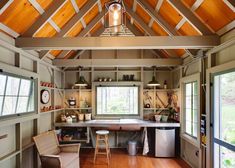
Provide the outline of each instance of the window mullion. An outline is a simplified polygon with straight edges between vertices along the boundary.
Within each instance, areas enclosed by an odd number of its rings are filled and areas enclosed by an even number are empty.
[[[32,81],[31,80],[30,91],[28,96],[27,105],[26,111],[28,112],[29,111],[29,107],[30,99],[31,99],[30,95],[33,96],[32,92],[33,94],[33,86],[34,82]],[[34,110],[35,112],[35,107]]]
[[[4,91],[2,104],[1,115],[2,117],[3,111],[5,100],[6,92],[8,79],[8,76],[6,76],[5,87]]]
[[[17,113],[17,109],[19,97],[20,89],[21,87],[21,83],[22,79],[20,79],[18,90],[18,91],[16,99],[16,103],[15,110],[15,115]]]

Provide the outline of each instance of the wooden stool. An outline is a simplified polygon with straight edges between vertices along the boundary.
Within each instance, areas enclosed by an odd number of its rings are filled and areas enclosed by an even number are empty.
[[[96,131],[96,144],[94,158],[94,164],[96,160],[96,155],[101,154],[103,154],[107,156],[107,161],[109,165],[109,156],[111,159],[111,154],[109,144],[109,140],[108,136],[109,132],[108,130],[100,130]],[[99,152],[99,149],[103,149],[101,148],[100,147],[101,143],[105,145],[105,148],[102,148],[106,150],[106,152]]]

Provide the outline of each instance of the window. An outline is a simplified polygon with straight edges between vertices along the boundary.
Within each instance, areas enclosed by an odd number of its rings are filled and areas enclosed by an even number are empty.
[[[214,133],[213,137],[214,147],[214,167],[225,168],[235,167],[235,93],[235,72],[229,72],[224,74],[214,75],[214,85],[213,92],[214,98],[213,102],[214,126]]]
[[[0,74],[0,116],[5,116],[14,114],[30,112],[34,111],[34,80],[25,78],[17,77],[7,74]]]
[[[198,90],[197,81],[193,81],[195,82],[186,83],[185,86],[185,96],[184,94],[185,101],[184,105],[185,119],[185,133],[191,136],[196,138],[197,137],[198,117],[198,106],[197,102],[198,98]]]
[[[96,111],[97,115],[138,115],[139,103],[139,96],[138,87],[134,86],[129,87],[123,86],[107,86],[103,87],[97,87],[96,90]]]

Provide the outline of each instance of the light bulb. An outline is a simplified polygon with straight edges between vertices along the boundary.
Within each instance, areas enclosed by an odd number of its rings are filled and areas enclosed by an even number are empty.
[[[118,11],[114,11],[113,18],[114,20],[118,20],[119,18],[119,16]]]

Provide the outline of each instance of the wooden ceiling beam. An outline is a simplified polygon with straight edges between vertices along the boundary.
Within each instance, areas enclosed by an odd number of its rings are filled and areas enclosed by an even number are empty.
[[[212,35],[213,33],[210,29],[195,16],[192,11],[187,8],[181,1],[177,0],[167,0],[178,12],[179,13],[195,28],[198,32],[200,32],[201,35]]]
[[[25,37],[33,37],[34,35],[35,34],[47,23],[60,8],[69,0],[56,0],[58,1],[53,1],[53,4],[49,6],[49,7],[33,24],[22,36]]]
[[[126,5],[126,11],[137,23],[138,24],[142,27],[145,32],[150,36],[155,36],[157,35],[144,21],[132,10],[128,7]],[[175,57],[176,57],[176,53],[175,55],[174,51],[170,50],[166,50],[166,52],[170,55],[168,56]],[[139,0],[136,1],[139,3]]]
[[[42,15],[45,11],[44,10],[39,3],[35,0],[28,0],[38,12]],[[60,32],[60,29],[58,25],[50,18],[48,21],[53,28],[58,32]]]
[[[76,15],[71,18],[73,19],[70,19],[68,23],[63,27],[59,33],[54,36],[58,37],[62,37],[66,36],[66,34],[70,32],[79,21],[81,21],[82,18],[83,20],[83,18],[89,11],[91,9],[97,4],[97,1],[95,0],[89,0],[81,9]],[[39,53],[40,59],[42,59],[51,51],[42,51]]]
[[[128,29],[136,36],[143,36],[142,32],[139,31],[135,26],[131,24],[132,23],[127,20],[125,24]],[[154,51],[156,50],[151,50],[151,52],[159,58],[163,57],[162,56],[161,52],[160,51],[158,52]]]
[[[143,36],[139,37],[75,37],[59,38],[54,37],[50,38],[18,38],[15,40],[16,46],[25,50],[87,50],[98,49],[102,50],[113,49],[208,49],[216,46],[220,44],[220,38],[217,36]]]
[[[195,2],[190,9],[193,13],[196,9],[198,9],[202,3],[203,2],[205,1],[203,0],[196,0]],[[175,30],[179,30],[184,24],[186,21],[185,17],[183,17],[177,25],[176,24]]]
[[[162,66],[160,67],[169,66],[178,66],[182,65],[182,59],[171,59],[156,58],[152,59],[74,59],[69,59],[63,60],[59,59],[53,60],[53,65],[57,67],[76,67],[80,66],[87,67],[117,67],[115,66],[122,67],[134,67],[138,66],[143,67]]]
[[[151,17],[152,18],[166,31],[169,35],[178,35],[178,34],[163,18],[156,12],[158,11],[156,11],[144,0],[137,0],[138,4],[148,13]]]
[[[12,3],[13,1],[14,3],[14,0],[1,0],[0,3],[0,16]]]
[[[167,33],[167,34],[171,36],[176,36],[181,34],[179,33],[173,28],[159,15],[157,11],[152,8],[145,0],[137,0],[138,4],[150,15],[152,19],[158,23]],[[171,56],[177,57],[174,52],[175,51],[170,50],[166,50],[167,53]],[[191,50],[184,50],[190,55],[195,55],[196,52]],[[149,28],[153,22],[150,21],[149,26],[148,24]],[[160,0],[159,2],[161,3]]]
[[[98,24],[105,15],[105,11],[104,11],[100,13],[87,25],[87,27],[81,31],[77,37],[85,37],[96,25],[97,24]],[[57,57],[58,58],[63,58],[71,51],[69,50],[64,50],[66,51],[62,51]]]

